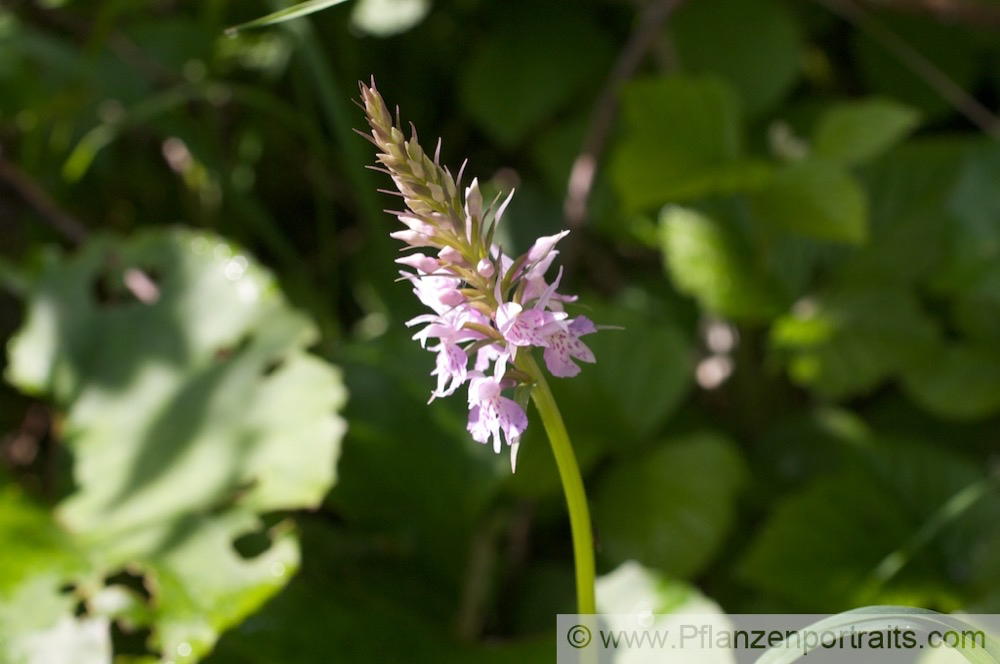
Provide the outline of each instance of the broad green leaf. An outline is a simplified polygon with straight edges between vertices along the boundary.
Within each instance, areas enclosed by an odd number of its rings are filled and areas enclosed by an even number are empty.
[[[960,293],[967,288],[975,288],[978,281],[990,278],[1000,260],[1000,199],[997,193],[997,184],[1000,179],[1000,148],[991,142],[979,145],[969,152],[963,164],[959,167],[957,181],[946,204],[948,210],[958,222],[953,225],[954,239],[950,244],[950,254],[946,270],[941,280],[943,286]]]
[[[995,347],[964,345],[948,345],[929,354],[919,363],[907,368],[904,374],[904,385],[908,393],[919,403],[933,413],[946,418],[969,419],[988,417],[1000,411],[1000,352]]]
[[[933,286],[952,295],[952,318],[956,327],[971,340],[986,346],[993,344],[1000,334],[1000,198],[997,194],[997,184],[1000,180],[1000,149],[991,142],[984,141],[968,152],[963,164],[953,167],[958,176],[946,205],[949,214],[949,241],[944,250],[948,253],[945,264]]]
[[[691,209],[671,206],[664,209],[660,218],[660,227],[664,264],[678,291],[696,298],[704,309],[732,318],[743,319],[767,318],[778,312],[779,301],[766,275],[749,263],[747,249],[732,230],[716,219]]]
[[[401,328],[370,342],[345,348],[340,363],[344,368],[347,386],[352,397],[345,412],[351,424],[338,467],[339,481],[326,499],[326,505],[356,528],[379,533],[379,537],[408,550],[418,564],[449,571],[456,585],[468,553],[466,544],[483,511],[503,479],[510,476],[509,454],[496,455],[491,447],[474,442],[466,429],[468,409],[464,398],[440,399],[427,403],[435,381],[429,374],[434,369],[434,356],[410,338],[412,333]]]
[[[33,575],[58,574],[76,574],[86,569],[83,552],[75,547],[70,536],[58,527],[51,515],[38,506],[33,504],[12,484],[6,484],[0,478],[0,532],[4,546],[3,564],[0,568],[0,602],[17,589],[18,585]]]
[[[74,545],[70,536],[60,529],[48,513],[25,498],[15,486],[6,484],[0,478],[0,540],[5,544],[0,562],[0,659],[11,664],[39,664],[43,662],[72,661],[81,664],[105,664],[110,661],[110,637],[104,617],[73,617],[75,597],[64,588],[66,580],[86,573],[87,565],[83,551]]]
[[[746,479],[746,467],[736,447],[728,440],[714,433],[700,433],[664,442],[641,454],[633,454],[610,467],[595,488],[593,502],[595,524],[599,532],[603,550],[610,559],[620,561],[632,558],[672,575],[685,578],[695,575],[710,562],[728,531],[736,512],[736,498]]]
[[[875,441],[856,455],[854,462],[816,481],[780,502],[751,546],[738,570],[742,580],[758,590],[802,611],[830,612],[861,604],[908,603],[950,610],[975,599],[987,586],[980,585],[980,576],[1000,550],[1000,539],[988,524],[1000,515],[1000,496],[978,465],[957,455],[914,441]],[[951,577],[946,570],[956,563],[968,572],[959,579]]]
[[[475,41],[476,46],[461,69],[459,93],[462,105],[473,119],[500,145],[509,148],[520,144],[528,134],[560,110],[577,106],[580,96],[592,82],[602,80],[614,57],[607,36],[588,14],[570,5],[537,2],[504,7],[501,14],[484,38]]]
[[[264,27],[284,22],[305,16],[345,2],[347,0],[308,0],[253,20],[230,27],[225,30],[227,35],[234,35],[239,32],[245,30]]]
[[[906,106],[890,100],[871,99],[837,105],[823,114],[814,132],[813,147],[816,154],[831,161],[848,165],[861,164],[879,155],[901,140],[918,125],[918,113]]]
[[[864,444],[870,436],[868,425],[851,410],[831,407],[822,407],[812,410],[795,412],[792,416],[777,422],[755,442],[753,452],[759,464],[754,469],[757,495],[770,501],[792,490],[798,489],[820,476],[827,475],[841,466],[845,451]]]
[[[736,97],[726,83],[715,78],[673,77],[637,80],[628,84],[622,92],[622,136],[611,158],[611,178],[626,210],[635,211],[699,197],[712,193],[754,190],[767,181],[770,171],[768,165],[741,158],[741,131]]]
[[[935,349],[937,334],[936,328],[921,310],[912,295],[902,290],[877,290],[841,291],[822,298],[801,301],[787,314],[776,321],[770,334],[773,346],[788,353],[788,371],[793,380],[827,397],[841,398],[870,391],[887,378],[897,375]]]
[[[755,114],[770,108],[787,93],[800,73],[802,54],[800,29],[790,7],[773,0],[757,0],[751,3],[744,0],[700,0],[683,4],[670,19],[669,28],[680,65],[686,73],[719,75],[732,85],[748,113]]]
[[[989,346],[995,343],[996,339],[1000,338],[1000,260],[985,268],[975,283],[957,292],[953,304],[952,316],[956,327],[964,333],[970,341]]]
[[[859,288],[869,288],[873,283],[906,285],[935,278],[945,261],[953,243],[951,237],[956,227],[956,218],[948,209],[948,203],[970,146],[968,140],[939,139],[909,140],[867,166],[863,172],[863,180],[868,193],[871,225],[870,240],[865,246],[853,252],[842,262],[837,279],[840,284],[850,283]]]
[[[821,160],[811,159],[790,164],[778,171],[766,186],[751,196],[755,213],[763,221],[790,231],[826,240],[856,244],[864,242],[868,237],[868,213],[866,196],[856,179],[836,164]]]
[[[693,368],[691,343],[673,322],[642,315],[634,309],[604,306],[591,309],[585,313],[600,324],[625,328],[604,330],[583,339],[598,358],[594,367],[585,366],[590,372],[591,393],[604,392],[607,398],[600,400],[616,411],[623,427],[636,440],[646,440],[676,410],[692,386]]]
[[[242,620],[284,585],[298,564],[298,545],[287,521],[266,528],[260,514],[316,506],[332,483],[344,423],[335,415],[345,398],[337,370],[304,350],[317,336],[310,321],[287,305],[272,277],[238,249],[212,235],[180,230],[157,230],[123,240],[103,236],[89,241],[77,257],[50,260],[30,303],[26,323],[10,345],[9,379],[24,390],[51,396],[65,412],[63,442],[73,454],[75,489],[58,507],[59,520],[72,535],[73,545],[87,552],[93,578],[112,577],[124,569],[140,577],[152,593],[148,613],[155,651],[189,662],[209,651],[222,631]],[[249,539],[257,542],[252,555],[238,552],[235,543]]]

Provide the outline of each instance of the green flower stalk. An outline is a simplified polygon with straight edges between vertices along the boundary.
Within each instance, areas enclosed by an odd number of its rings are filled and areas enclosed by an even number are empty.
[[[360,84],[361,100],[372,132],[362,134],[378,148],[376,168],[392,177],[406,209],[393,213],[404,227],[390,235],[414,250],[396,261],[413,271],[401,271],[402,277],[412,283],[415,296],[432,311],[406,322],[408,326],[422,326],[413,337],[437,356],[433,375],[438,380],[430,399],[451,395],[467,383],[469,412],[467,429],[477,443],[491,443],[498,454],[506,444],[510,451],[512,471],[516,469],[517,451],[529,420],[521,403],[503,394],[519,388],[530,392],[552,445],[569,507],[576,563],[579,613],[594,613],[594,566],[590,519],[582,481],[564,423],[531,349],[541,348],[545,368],[555,377],[572,377],[580,372],[579,362],[593,363],[596,358],[580,338],[598,330],[586,316],[570,317],[563,305],[577,298],[557,292],[562,271],[549,283],[545,276],[558,253],[555,246],[569,231],[537,239],[528,251],[516,257],[507,256],[492,238],[511,197],[485,205],[475,178],[462,193],[462,166],[456,179],[439,161],[440,141],[433,159],[421,148],[414,128],[408,139],[371,81],[371,85]]]

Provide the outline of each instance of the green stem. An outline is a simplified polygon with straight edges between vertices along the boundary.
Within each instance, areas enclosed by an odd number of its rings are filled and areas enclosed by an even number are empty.
[[[516,363],[520,369],[529,374],[535,382],[532,392],[532,397],[540,415],[554,454],[566,498],[570,520],[575,561],[578,614],[596,614],[595,595],[595,568],[591,521],[582,478],[564,422],[555,400],[540,368],[530,353],[525,348],[518,355]]]

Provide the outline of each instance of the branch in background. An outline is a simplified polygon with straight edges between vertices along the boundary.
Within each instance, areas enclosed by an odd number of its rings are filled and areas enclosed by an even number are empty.
[[[904,13],[932,15],[944,22],[955,23],[965,23],[973,26],[1000,27],[1000,5],[971,2],[967,0],[860,0],[868,7],[875,10],[888,10]]]
[[[13,164],[0,156],[0,183],[15,191],[28,206],[32,208],[43,221],[74,245],[82,244],[88,238],[88,230],[82,223],[69,213],[61,209],[40,185]],[[130,267],[123,272],[123,285],[140,301],[146,304],[155,303],[159,297],[159,289],[155,281],[147,274],[138,268]]]
[[[564,214],[570,227],[580,226],[586,217],[588,202],[599,160],[611,131],[618,108],[618,100],[622,87],[632,76],[660,34],[662,26],[671,13],[681,4],[684,0],[653,0],[646,8],[640,18],[637,26],[615,63],[603,90],[592,113],[581,150],[574,161],[569,178],[564,206]]]
[[[1000,118],[956,83],[936,65],[904,39],[878,21],[853,0],[814,0],[859,29],[867,33],[900,61],[920,77],[936,92],[971,122],[992,138],[1000,141]],[[950,6],[956,3],[946,1],[930,4]]]
[[[25,203],[34,210],[43,221],[58,232],[73,244],[80,244],[86,239],[88,232],[85,226],[74,217],[60,208],[40,185],[13,164],[0,156],[0,182],[16,192]]]

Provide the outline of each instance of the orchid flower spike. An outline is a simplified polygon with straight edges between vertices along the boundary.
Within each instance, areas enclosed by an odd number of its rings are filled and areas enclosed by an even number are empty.
[[[492,239],[511,196],[498,205],[485,205],[477,179],[461,190],[461,170],[457,179],[440,163],[437,151],[432,159],[422,150],[413,127],[408,139],[372,82],[360,84],[361,100],[371,132],[361,134],[377,147],[377,169],[391,176],[406,208],[394,213],[403,226],[391,235],[413,251],[395,262],[416,271],[400,273],[413,284],[414,295],[432,311],[407,321],[407,326],[422,326],[413,337],[437,356],[432,376],[438,381],[430,399],[451,395],[468,382],[469,432],[478,443],[489,444],[499,453],[505,444],[510,449],[513,472],[520,440],[529,422],[521,404],[502,393],[527,384],[524,372],[508,370],[519,354],[541,347],[546,368],[555,377],[571,377],[581,372],[577,362],[594,363],[596,358],[580,338],[598,329],[586,316],[569,317],[562,304],[576,299],[556,292],[562,272],[550,284],[545,277],[557,254],[556,245],[569,231],[537,239],[527,252],[515,258],[505,255]]]

